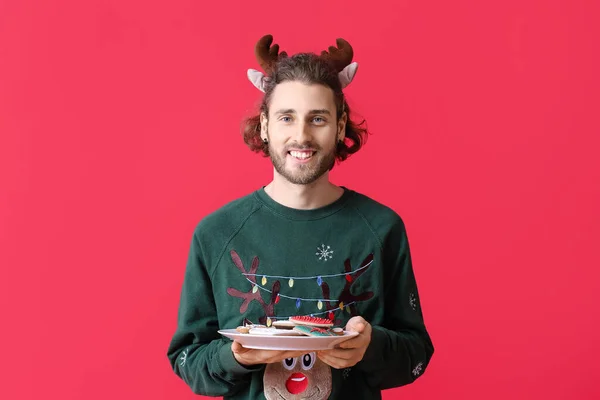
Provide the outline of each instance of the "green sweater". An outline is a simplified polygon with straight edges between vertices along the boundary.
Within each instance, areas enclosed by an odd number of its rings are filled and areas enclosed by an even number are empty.
[[[167,352],[169,360],[176,374],[190,386],[194,393],[210,396],[223,396],[227,399],[300,399],[319,389],[319,399],[380,399],[382,389],[409,384],[422,375],[435,350],[424,325],[405,227],[401,218],[391,209],[346,187],[341,198],[326,207],[310,210],[291,209],[275,202],[262,189],[230,203],[204,218],[197,226],[193,235],[181,295],[177,327]],[[329,367],[310,353],[299,360],[245,368],[236,361],[231,350],[231,342],[216,331],[241,326],[244,319],[263,324],[296,315],[311,315],[333,319],[337,326],[344,326],[352,316],[362,316],[373,326],[372,339],[363,359],[355,367],[339,370]],[[291,394],[286,385],[295,369],[309,377],[308,387],[301,393]]]

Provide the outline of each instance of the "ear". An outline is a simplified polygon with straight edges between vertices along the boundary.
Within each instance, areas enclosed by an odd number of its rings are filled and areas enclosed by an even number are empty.
[[[263,111],[260,115],[261,131],[261,139],[268,139],[267,134],[267,130],[268,120],[266,115]]]
[[[358,64],[357,62],[353,62],[347,66],[338,74],[341,84],[342,88],[346,87],[351,83],[355,76],[358,69]]]
[[[338,122],[338,131],[337,140],[340,141],[344,140],[345,136],[346,127],[347,121],[347,113],[343,112]]]
[[[265,91],[264,84],[265,86],[265,75],[261,72],[257,70],[252,69],[248,69],[247,74],[248,78],[253,85],[258,89],[264,93]]]

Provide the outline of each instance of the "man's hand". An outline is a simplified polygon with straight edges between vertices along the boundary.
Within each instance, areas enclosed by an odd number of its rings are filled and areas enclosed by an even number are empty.
[[[360,333],[355,337],[340,343],[336,349],[321,351],[317,353],[318,357],[324,362],[334,368],[341,369],[351,367],[361,361],[371,340],[372,327],[363,317],[353,317],[348,322],[346,326],[346,331],[354,331]]]
[[[270,350],[250,349],[243,347],[239,342],[233,341],[231,348],[235,358],[241,365],[250,366],[260,364],[266,364],[280,362],[288,358],[294,358],[305,354],[307,351],[288,351]]]

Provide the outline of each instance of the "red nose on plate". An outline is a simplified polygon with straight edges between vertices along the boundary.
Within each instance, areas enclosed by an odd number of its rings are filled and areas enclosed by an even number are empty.
[[[308,378],[304,374],[300,373],[294,373],[286,380],[286,387],[289,393],[294,394],[298,394],[304,392],[308,386]]]

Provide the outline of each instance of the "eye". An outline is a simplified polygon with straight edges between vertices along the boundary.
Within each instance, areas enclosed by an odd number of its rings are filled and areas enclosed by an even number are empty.
[[[285,369],[289,370],[293,370],[296,364],[296,358],[288,358],[284,360],[283,359],[282,363]]]
[[[289,116],[282,116],[280,119],[280,121],[287,122],[285,123],[290,122],[292,121],[292,118]]]
[[[316,360],[316,355],[313,351],[312,353],[308,353],[303,356],[302,359],[302,369],[306,370],[310,370],[313,367]]]
[[[313,119],[313,123],[314,122],[318,124],[321,124],[326,122],[324,118],[320,117],[314,117]]]

